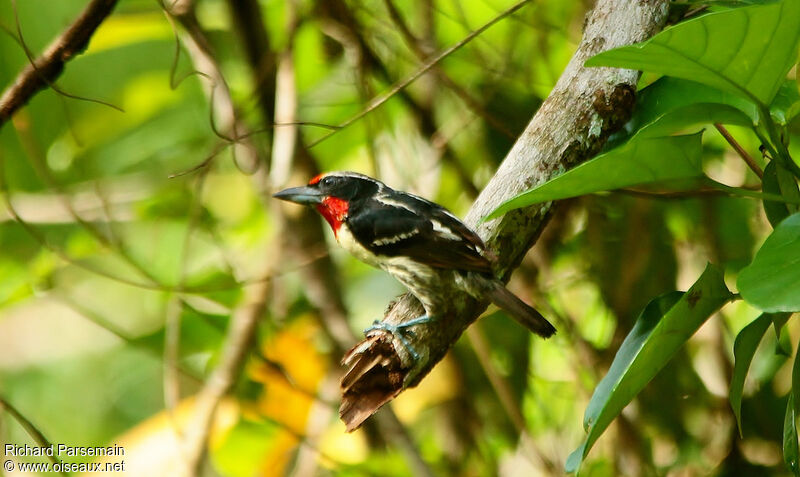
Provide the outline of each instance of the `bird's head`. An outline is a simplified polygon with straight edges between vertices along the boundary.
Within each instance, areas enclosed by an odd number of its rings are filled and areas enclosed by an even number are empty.
[[[367,176],[352,172],[330,172],[317,175],[305,186],[289,188],[281,191],[272,196],[278,199],[315,207],[331,226],[336,234],[341,225],[346,219],[351,206],[355,202],[374,195],[382,187],[381,183]]]

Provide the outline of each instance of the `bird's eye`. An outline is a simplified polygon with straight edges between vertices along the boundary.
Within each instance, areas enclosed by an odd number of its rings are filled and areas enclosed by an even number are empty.
[[[335,181],[333,177],[329,176],[324,178],[320,181],[320,185],[324,186],[325,187],[329,187],[333,185]]]

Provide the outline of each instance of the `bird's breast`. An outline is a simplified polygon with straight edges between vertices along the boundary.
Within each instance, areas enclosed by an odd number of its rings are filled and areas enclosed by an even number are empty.
[[[341,247],[345,249],[356,258],[372,266],[380,268],[381,264],[377,255],[369,252],[353,235],[346,224],[342,224],[336,232],[336,238]]]

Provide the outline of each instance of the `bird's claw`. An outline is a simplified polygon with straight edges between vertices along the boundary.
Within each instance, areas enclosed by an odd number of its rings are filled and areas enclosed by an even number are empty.
[[[372,326],[364,330],[365,334],[375,330],[382,330],[391,334],[401,342],[406,350],[415,362],[419,359],[419,355],[408,340],[407,336],[415,336],[415,332],[407,328],[432,321],[432,318],[424,315],[417,318],[396,325],[377,320],[373,322]]]

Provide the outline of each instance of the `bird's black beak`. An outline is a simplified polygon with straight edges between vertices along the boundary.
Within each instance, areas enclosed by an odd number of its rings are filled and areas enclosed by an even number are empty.
[[[289,188],[273,194],[273,197],[282,200],[293,202],[300,204],[309,205],[321,203],[324,197],[324,195],[318,189],[307,186],[302,186],[300,187]]]

